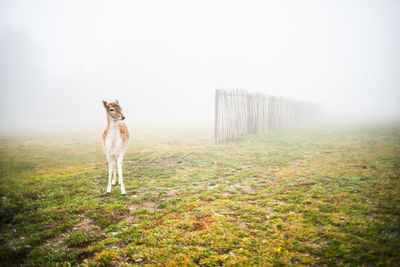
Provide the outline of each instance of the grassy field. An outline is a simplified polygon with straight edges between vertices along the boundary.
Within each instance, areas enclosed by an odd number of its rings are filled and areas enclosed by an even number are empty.
[[[246,137],[236,143],[213,145],[211,137],[193,136],[157,137],[137,139],[131,143],[124,161],[126,196],[120,196],[120,187],[114,187],[110,195],[105,194],[107,179],[107,167],[99,138],[95,140],[81,137],[34,137],[2,138],[0,142],[0,265],[77,265],[100,266],[124,265],[189,266],[236,266],[347,265],[397,265],[400,260],[400,127],[366,127],[321,130],[280,131]]]

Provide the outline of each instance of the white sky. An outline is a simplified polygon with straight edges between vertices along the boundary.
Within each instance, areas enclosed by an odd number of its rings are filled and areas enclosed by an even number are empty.
[[[174,125],[202,124],[212,127],[214,107],[214,89],[219,88],[239,88],[302,100],[314,101],[325,105],[331,114],[361,117],[400,116],[400,1],[299,1],[53,1],[4,1],[0,2],[0,131],[45,128],[104,127],[105,115],[100,100],[119,99],[129,124],[138,127],[145,124]]]

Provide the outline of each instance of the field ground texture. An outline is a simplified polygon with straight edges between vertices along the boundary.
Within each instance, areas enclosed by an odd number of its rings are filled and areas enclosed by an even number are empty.
[[[186,266],[223,266],[366,265],[397,265],[400,260],[400,127],[372,127],[308,130],[285,130],[244,137],[236,143],[214,145],[211,137],[193,136],[136,139],[130,143],[124,162],[126,196],[120,196],[120,187],[114,186],[110,195],[105,194],[107,179],[107,167],[100,143],[100,134],[96,140],[74,137],[22,138],[3,138],[0,142],[0,265],[58,265],[117,266],[121,265]]]

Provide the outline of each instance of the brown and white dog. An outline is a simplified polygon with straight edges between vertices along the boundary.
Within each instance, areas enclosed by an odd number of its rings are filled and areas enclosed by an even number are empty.
[[[105,101],[103,101],[104,108],[106,109],[107,119],[107,127],[103,134],[103,139],[104,151],[108,162],[109,172],[109,176],[107,189],[107,193],[111,193],[111,185],[116,185],[116,166],[118,169],[118,179],[121,186],[121,194],[125,195],[126,193],[124,185],[122,167],[123,157],[126,150],[129,138],[129,134],[127,126],[121,121],[125,119],[123,115],[121,106],[119,104],[118,100],[115,100],[115,102],[108,103]]]

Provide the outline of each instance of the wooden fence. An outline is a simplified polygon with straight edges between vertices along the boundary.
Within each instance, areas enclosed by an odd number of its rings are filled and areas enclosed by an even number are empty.
[[[248,93],[247,91],[240,89],[231,90],[217,89],[215,93],[215,143],[234,141],[244,135],[258,133],[294,125],[303,121],[312,114],[313,104],[309,103],[291,100],[280,97],[271,96],[257,93]]]

